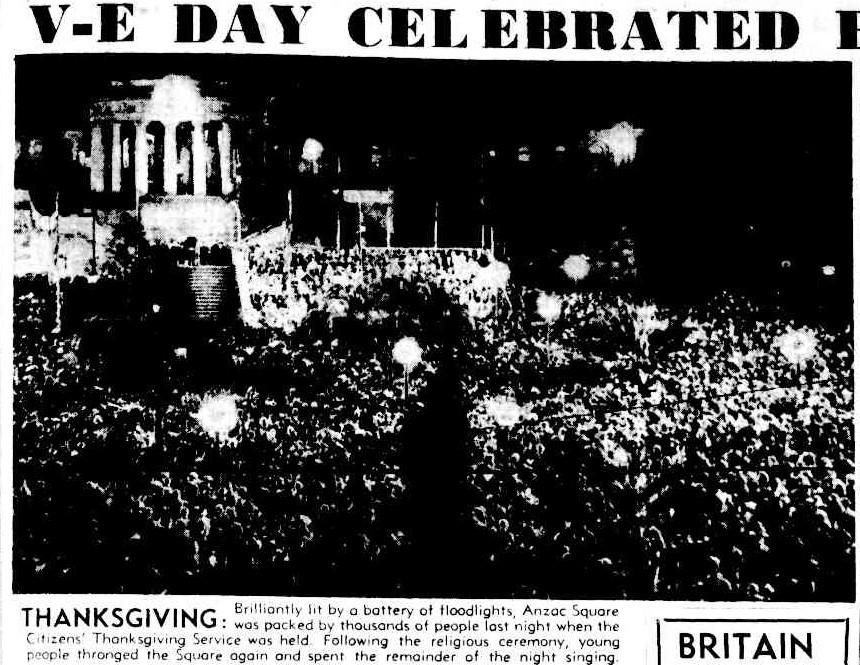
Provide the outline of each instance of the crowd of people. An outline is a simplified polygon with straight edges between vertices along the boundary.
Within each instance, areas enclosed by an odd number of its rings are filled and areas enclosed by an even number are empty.
[[[649,316],[659,316],[646,346],[636,334],[637,312],[623,296],[574,293],[563,299],[562,314],[551,325],[528,315],[528,307],[516,307],[497,329],[495,345],[480,336],[471,349],[477,368],[465,379],[471,401],[470,421],[474,437],[472,482],[483,499],[475,506],[475,521],[512,560],[568,561],[593,583],[595,596],[614,588],[637,597],[753,599],[833,597],[853,564],[853,346],[850,327],[809,329],[754,306],[748,299],[725,293],[705,305],[673,311],[645,305]],[[582,579],[559,577],[549,584],[568,584],[572,594],[582,590]]]
[[[735,600],[848,600],[853,569],[853,349],[851,323],[794,320],[783,308],[729,292],[695,305],[662,305],[631,294],[576,288],[588,267],[583,258],[565,263],[572,287],[557,295],[520,283],[503,262],[473,250],[335,251],[311,247],[251,246],[248,250],[251,298],[266,325],[172,338],[161,346],[164,385],[116,386],[105,373],[104,350],[86,344],[86,331],[49,332],[51,301],[38,281],[18,280],[15,303],[16,588],[20,591],[192,591],[394,595],[421,592],[416,580],[434,567],[463,581],[447,591],[453,595]],[[448,558],[442,550],[416,567],[416,551],[429,541],[460,554]],[[410,339],[411,359],[393,350]]]
[[[249,287],[252,302],[270,327],[293,331],[313,311],[325,312],[331,318],[344,317],[351,308],[365,309],[365,305],[386,283],[397,282],[400,288],[410,287],[425,295],[433,288],[440,289],[456,300],[474,309],[486,309],[497,292],[499,280],[507,281],[507,274],[500,275],[496,268],[502,264],[491,259],[485,251],[476,249],[451,249],[439,250],[416,248],[333,250],[310,245],[294,245],[286,248],[280,243],[248,243]]]
[[[421,364],[405,378],[390,356],[371,345],[349,348],[308,335],[298,343],[248,330],[182,342],[188,346],[173,347],[162,371],[166,384],[116,387],[108,381],[100,351],[87,350],[80,334],[58,337],[47,333],[41,319],[47,306],[39,282],[19,291],[16,300],[16,550],[16,584],[23,589],[89,591],[299,592],[338,583],[346,590],[362,581],[349,575],[361,565],[383,565],[387,552],[403,546],[403,535],[393,516],[405,490],[398,466],[403,422],[416,407],[433,367]],[[199,364],[221,376],[216,386],[208,370],[204,388],[195,371]],[[383,531],[382,521],[395,526]]]

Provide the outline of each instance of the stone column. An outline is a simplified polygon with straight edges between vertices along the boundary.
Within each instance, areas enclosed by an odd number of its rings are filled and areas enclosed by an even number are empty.
[[[221,187],[222,194],[226,196],[233,192],[232,161],[231,128],[225,119],[218,134],[219,155],[220,163]]]
[[[177,190],[177,156],[176,133],[176,124],[171,122],[164,122],[164,157],[163,161],[164,175],[164,190],[166,195],[175,195]]]
[[[90,183],[92,192],[104,192],[104,150],[102,128],[100,124],[93,122],[91,129],[90,158]]]
[[[195,196],[202,196],[206,195],[206,153],[204,135],[202,122],[196,122],[193,124],[192,137],[192,167],[193,191]]]
[[[122,161],[121,138],[121,123],[115,121],[112,125],[111,173],[111,192],[121,192]]]
[[[137,195],[142,196],[148,193],[148,181],[149,177],[148,168],[148,149],[146,128],[142,120],[136,124],[134,153],[135,157],[135,178]]]
[[[389,248],[391,247],[391,240],[393,232],[393,201],[387,205],[385,213],[386,237],[386,247]]]

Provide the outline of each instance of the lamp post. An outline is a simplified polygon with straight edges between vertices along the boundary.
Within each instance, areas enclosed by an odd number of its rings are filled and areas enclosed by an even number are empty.
[[[559,318],[562,308],[562,303],[560,298],[553,294],[541,293],[537,300],[537,311],[539,315],[544,321],[546,325],[546,346],[547,366],[550,362],[550,334],[552,324]]]
[[[413,337],[404,337],[397,341],[392,350],[392,355],[395,361],[402,366],[404,379],[403,398],[405,402],[409,393],[409,375],[414,367],[418,365],[422,360],[423,350]]]

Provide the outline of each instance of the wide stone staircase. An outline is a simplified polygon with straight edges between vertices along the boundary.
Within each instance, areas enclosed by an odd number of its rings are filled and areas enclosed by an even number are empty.
[[[239,310],[239,302],[235,267],[231,265],[196,265],[186,269],[192,304],[191,311],[192,318],[206,322],[223,322],[235,317]]]

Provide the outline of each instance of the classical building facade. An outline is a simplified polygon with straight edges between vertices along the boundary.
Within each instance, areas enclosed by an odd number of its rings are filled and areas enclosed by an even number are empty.
[[[24,155],[16,178],[48,215],[55,207],[102,221],[129,214],[140,220],[148,239],[178,245],[193,237],[199,246],[233,242],[241,236],[280,228],[293,243],[316,243],[330,247],[476,247],[530,256],[558,246],[585,254],[617,240],[619,224],[635,214],[634,159],[642,130],[626,122],[590,132],[583,125],[549,132],[494,130],[481,131],[452,122],[446,132],[401,127],[373,104],[344,105],[343,95],[327,76],[286,78],[271,86],[250,86],[235,72],[185,69],[183,74],[143,74],[137,79],[132,66],[126,79],[119,71],[78,95],[45,135],[54,135],[44,153],[62,168],[38,168],[42,160]],[[21,130],[19,140],[36,154],[33,135]],[[36,122],[27,129],[41,131]]]
[[[169,75],[157,80],[135,80],[115,84],[116,93],[93,101],[89,109],[90,137],[90,186],[95,202],[111,200],[110,206],[139,210],[141,221],[148,236],[166,241],[180,241],[190,236],[207,243],[232,240],[238,232],[238,218],[235,208],[227,203],[237,187],[239,152],[233,143],[232,134],[245,119],[233,110],[231,102],[223,96],[202,93],[198,82],[187,76]]]
[[[198,83],[187,76],[170,75],[158,80],[137,80],[117,85],[116,96],[95,100],[90,107],[90,128],[91,136],[90,175],[92,192],[135,192],[137,197],[182,195],[205,196],[228,196],[234,191],[236,180],[236,155],[231,140],[233,129],[241,119],[232,109],[229,101],[223,98],[201,94]]]

